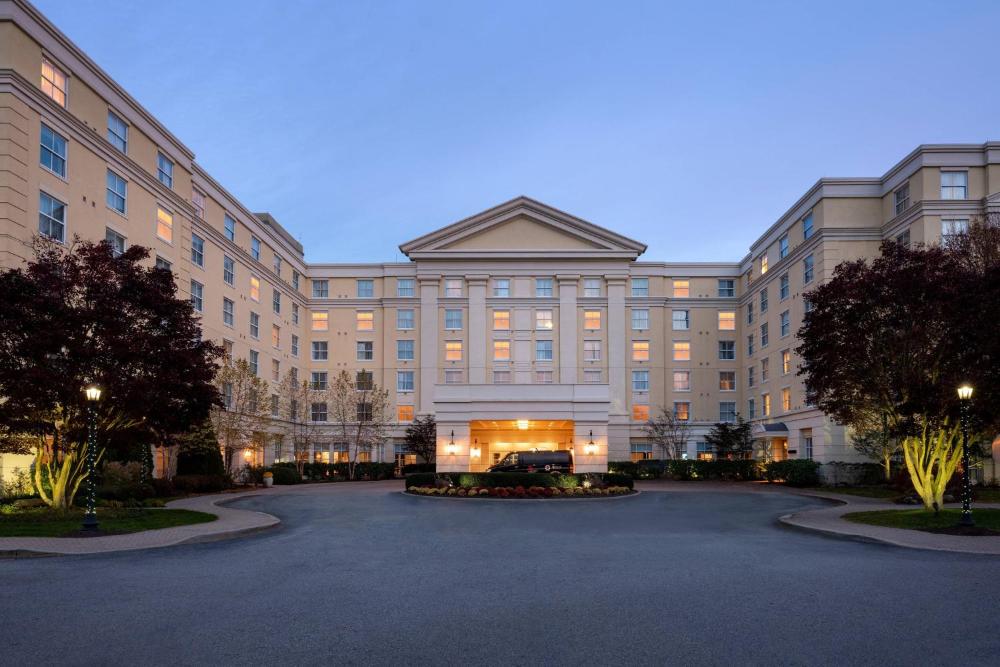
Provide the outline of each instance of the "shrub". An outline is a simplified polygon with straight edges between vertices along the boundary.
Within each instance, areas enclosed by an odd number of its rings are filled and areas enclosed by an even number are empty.
[[[154,492],[154,496],[161,498],[177,495],[177,492],[172,480],[159,478],[150,479],[150,484]]]
[[[298,472],[295,464],[290,464],[277,463],[267,470],[272,473],[275,485],[287,485],[298,484],[302,482],[302,478]]]
[[[206,493],[222,491],[230,486],[230,481],[225,475],[176,475],[172,481],[174,486],[177,491],[183,493]]]
[[[626,475],[607,473],[589,473],[554,475],[547,473],[518,473],[502,472],[490,473],[453,472],[449,473],[412,473],[405,476],[405,488],[444,484],[466,489],[473,488],[486,489],[504,487],[515,488],[522,487],[525,493],[529,493],[529,489],[536,488],[538,494],[544,493],[544,488],[574,489],[578,487],[586,481],[595,487],[612,486],[624,486],[631,489],[633,485],[632,479]]]
[[[405,475],[415,473],[425,473],[429,472],[432,473],[436,471],[436,463],[417,463],[415,464],[407,464],[402,467],[402,474]]]
[[[151,485],[142,481],[142,465],[137,462],[122,463],[118,462],[109,462],[104,464],[101,473],[101,481],[97,492],[99,497],[113,500],[144,499],[154,495],[154,490]]]
[[[787,460],[770,462],[765,467],[767,481],[772,482],[783,481],[786,485],[799,487],[806,486],[814,486],[819,484],[819,464],[813,460],[805,459],[791,459]]]

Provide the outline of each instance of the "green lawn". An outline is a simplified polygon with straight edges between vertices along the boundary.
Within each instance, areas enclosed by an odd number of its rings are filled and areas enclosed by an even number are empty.
[[[100,532],[107,534],[121,534],[214,521],[217,517],[212,514],[188,510],[174,509],[121,509],[99,508],[97,514]],[[0,511],[0,537],[52,537],[79,536],[84,512],[78,509],[65,513],[54,512],[46,508],[33,508],[6,513]]]
[[[962,511],[958,509],[946,509],[936,514],[932,511],[921,509],[910,510],[890,510],[847,513],[843,518],[853,522],[879,526],[917,530],[934,531],[951,528],[958,525]],[[973,509],[973,519],[978,527],[996,531],[1000,531],[1000,509]]]

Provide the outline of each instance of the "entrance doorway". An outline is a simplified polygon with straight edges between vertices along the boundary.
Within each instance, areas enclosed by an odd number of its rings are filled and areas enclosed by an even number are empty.
[[[470,422],[470,467],[472,471],[483,471],[501,460],[508,453],[515,451],[547,451],[572,449],[574,422],[569,420],[476,420]]]

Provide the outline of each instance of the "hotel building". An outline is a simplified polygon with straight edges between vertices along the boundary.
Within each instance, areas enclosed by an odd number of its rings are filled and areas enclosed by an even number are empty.
[[[18,266],[31,255],[28,244],[36,233],[67,243],[75,237],[107,240],[118,249],[137,243],[151,249],[150,261],[170,269],[200,315],[204,331],[272,383],[293,368],[301,379],[322,383],[341,371],[368,374],[390,393],[394,422],[385,448],[372,454],[377,460],[407,460],[401,436],[415,416],[437,416],[439,470],[482,470],[508,451],[532,448],[572,448],[578,471],[604,471],[608,461],[662,456],[642,431],[645,421],[663,407],[690,421],[691,431],[686,457],[711,456],[703,438],[713,424],[742,416],[753,421],[757,443],[770,456],[836,461],[857,460],[844,429],[807,404],[797,369],[795,333],[808,306],[802,294],[830,277],[839,261],[875,255],[882,239],[931,244],[961,229],[973,216],[1000,209],[1000,143],[920,146],[879,177],[821,179],[754,241],[746,258],[728,263],[641,262],[646,244],[522,196],[401,244],[407,262],[386,264],[306,264],[302,247],[270,214],[251,211],[198,165],[188,148],[25,0],[0,0],[0,267]],[[346,454],[331,425],[328,436],[312,455],[317,460],[337,460]],[[25,460],[9,456],[0,460],[9,469]],[[284,455],[272,445],[266,461]],[[313,413],[322,425],[325,409]]]

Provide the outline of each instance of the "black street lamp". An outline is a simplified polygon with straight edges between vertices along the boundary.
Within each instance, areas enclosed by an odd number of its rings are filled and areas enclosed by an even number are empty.
[[[87,402],[87,446],[86,450],[87,480],[87,504],[82,529],[86,532],[96,532],[98,528],[98,523],[96,515],[96,474],[95,470],[96,464],[96,404],[100,399],[102,391],[97,385],[91,384],[86,387],[84,391]]]
[[[969,406],[973,393],[973,386],[965,384],[957,389],[960,401],[961,413],[962,448],[963,483],[962,494],[962,512],[960,526],[975,526],[971,510],[971,497],[970,466],[968,442],[968,414]]]

